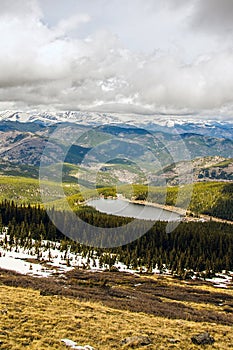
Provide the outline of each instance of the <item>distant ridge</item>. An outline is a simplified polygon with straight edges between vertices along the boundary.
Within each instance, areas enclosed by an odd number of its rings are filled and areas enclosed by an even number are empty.
[[[139,127],[147,129],[149,131],[161,131],[171,133],[193,133],[215,137],[219,138],[223,137],[233,139],[233,123],[229,121],[206,120],[199,117],[190,116],[190,117],[185,116],[155,115],[142,115],[125,114],[90,112],[76,111],[54,112],[44,112],[30,111],[26,112],[20,111],[2,111],[0,114],[0,121],[17,121],[23,123],[39,123],[46,126],[54,124],[67,122],[72,123],[89,126],[106,125],[112,124],[115,125],[127,125]]]

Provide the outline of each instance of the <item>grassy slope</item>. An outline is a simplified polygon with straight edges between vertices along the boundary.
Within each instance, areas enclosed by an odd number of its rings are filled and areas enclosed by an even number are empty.
[[[21,203],[23,202],[28,203],[36,203],[40,202],[39,181],[36,179],[20,177],[6,176],[1,176],[0,179],[0,200],[6,199],[13,200],[16,202]]]
[[[134,187],[134,194],[131,186],[123,186],[119,188],[126,196],[130,198],[133,193],[136,197],[147,192],[149,188],[148,200],[156,203],[169,205],[184,208],[188,208],[195,213],[203,213],[212,209],[216,205],[219,198],[226,200],[226,201],[231,199],[231,193],[232,183],[220,182],[200,182],[193,185],[186,185],[179,188],[177,186],[164,188],[165,187],[149,187],[138,185]],[[186,200],[190,198],[191,199],[190,203]],[[177,201],[177,199],[179,193],[179,197]]]
[[[182,349],[186,350],[196,349],[197,347],[191,343],[190,337],[202,331],[209,331],[216,341],[210,349],[221,349],[223,350],[232,348],[233,339],[233,335],[231,326],[218,325],[211,323],[194,322],[182,320],[173,320],[162,317],[158,317],[141,313],[136,313],[114,309],[104,306],[99,303],[81,301],[64,297],[52,296],[41,296],[38,291],[27,289],[1,286],[0,291],[0,306],[2,313],[0,320],[0,333],[1,349],[10,349],[15,350],[28,348],[29,350],[65,349],[65,346],[59,341],[63,338],[68,338],[78,343],[78,345],[84,345],[88,344],[102,350],[117,349],[121,349],[120,340],[128,336],[143,334],[149,335],[153,343],[151,346],[138,348],[139,349]],[[171,338],[179,340],[179,344],[171,344],[170,340]],[[7,313],[3,312],[7,309]]]
[[[5,176],[0,176],[0,200],[8,199],[9,200],[13,200],[18,203],[24,203],[28,204],[28,203],[32,204],[41,203],[39,180],[37,179],[21,177]],[[49,182],[43,181],[44,184],[46,184],[46,188],[48,188],[48,200],[53,199],[57,192],[58,186],[55,182]],[[78,185],[74,183],[64,183],[64,191],[66,195],[70,196],[78,192]]]
[[[187,185],[180,187],[156,187],[150,186],[149,191],[148,200],[160,204],[175,205],[182,208],[188,208],[193,212],[197,214],[211,212],[213,208],[219,206],[219,199],[230,202],[232,195],[232,183],[222,182],[200,182],[193,185]],[[0,176],[0,200],[5,199],[9,199],[19,203],[29,203],[33,204],[41,202],[39,183],[38,179],[8,176]],[[82,185],[82,194],[79,193],[79,186],[76,182],[68,181],[63,183],[63,187],[69,203],[72,207],[76,207],[78,202],[83,199],[87,199],[97,195],[97,191],[93,189],[88,189]],[[107,195],[113,195],[116,191],[123,194],[130,199],[133,196],[137,197],[141,195],[146,197],[148,188],[142,185],[136,185],[132,187],[131,185],[123,185],[110,189],[98,189],[98,192]],[[47,197],[48,201],[52,200],[56,207],[62,209],[63,204],[57,195],[57,186],[55,182],[48,182],[48,190]],[[187,201],[190,197],[191,193],[191,202]],[[179,193],[179,199],[176,198]]]
[[[233,158],[229,158],[231,159],[227,159],[215,164],[211,166],[210,165],[210,169],[212,167],[218,167],[223,168],[227,167],[233,163]]]

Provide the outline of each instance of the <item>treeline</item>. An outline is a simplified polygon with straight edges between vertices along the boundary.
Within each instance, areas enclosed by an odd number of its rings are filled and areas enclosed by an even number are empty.
[[[104,234],[101,230],[101,228],[117,228],[130,222],[132,219],[100,213],[93,208],[86,206],[79,206],[76,212],[76,215],[72,212],[57,210],[53,208],[46,210],[38,204],[34,206],[21,204],[19,205],[13,201],[3,200],[5,201],[0,202],[0,226],[4,227],[8,226],[8,235],[22,241],[24,237],[29,236],[34,240],[46,240],[57,241],[65,238],[62,232],[67,232],[67,236],[75,241],[85,243],[90,246],[99,246],[101,241],[103,246],[117,246],[119,242],[125,241],[124,236],[130,233],[128,232],[122,233],[123,237],[117,236],[117,230],[115,230],[115,238]],[[144,228],[146,222],[140,221],[138,226]],[[93,226],[99,228],[98,232],[94,233]],[[55,222],[56,226],[52,223]]]
[[[46,211],[39,205],[35,206],[27,205],[18,205],[13,201],[9,201],[5,200],[0,203],[0,223],[1,227],[8,227],[7,233],[11,236],[12,242],[19,239],[23,245],[25,239],[29,238],[36,240],[48,239],[49,240],[58,240],[63,238],[63,236],[59,230],[58,231],[49,218]]]
[[[166,222],[158,222],[145,234],[141,238],[137,233],[144,232],[148,222],[140,220],[133,222],[133,226],[125,225],[131,222],[130,218],[118,217],[101,213],[90,207],[80,207],[77,214],[81,219],[75,227],[73,220],[72,213],[51,210],[49,214],[40,206],[18,206],[14,202],[2,201],[0,205],[0,223],[2,227],[8,226],[9,246],[18,245],[28,247],[32,246],[32,240],[39,242],[43,240],[62,241],[69,245],[73,252],[91,254],[95,251],[101,262],[112,267],[117,260],[136,270],[145,267],[149,272],[156,268],[162,271],[166,268],[179,275],[185,277],[193,270],[199,272],[206,271],[207,275],[224,270],[233,271],[233,226],[222,223],[213,222],[197,223],[193,222],[182,223],[171,233],[166,232]],[[49,216],[61,220],[60,222],[67,226],[72,240],[64,236],[53,224]],[[95,248],[95,242],[103,246],[116,246],[120,242],[125,242],[136,237],[140,237],[127,245],[111,248]],[[116,228],[111,235],[106,235],[102,227]],[[90,225],[90,232],[85,225],[85,221]],[[116,229],[123,225],[124,229],[120,231]],[[134,235],[132,229],[138,232]],[[83,243],[88,242],[89,247]]]
[[[192,270],[198,272],[206,271],[207,275],[225,270],[229,271],[233,271],[233,226],[221,223],[212,222],[198,223],[193,222],[185,223],[181,223],[172,233],[166,233],[166,223],[162,222],[159,222],[151,228],[152,229],[139,239],[125,246],[116,249],[121,261],[127,265],[135,267],[146,266],[149,271],[157,267],[161,272],[166,268],[179,275],[184,276]]]
[[[222,191],[221,195],[218,199],[215,204],[210,210],[206,210],[206,213],[210,215],[214,216],[227,220],[232,220],[233,222],[233,184],[231,183],[224,187]]]

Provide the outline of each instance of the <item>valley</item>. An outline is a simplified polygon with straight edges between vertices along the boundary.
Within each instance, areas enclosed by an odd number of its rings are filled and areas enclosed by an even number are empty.
[[[107,120],[115,123],[102,125],[99,118],[105,119],[105,115],[99,115],[95,122],[89,123],[81,114],[48,116],[34,116],[30,119],[19,113],[4,119],[0,122],[1,141],[0,148],[0,280],[2,296],[1,303],[5,322],[0,333],[0,347],[40,349],[64,348],[63,340],[81,345],[89,344],[96,349],[122,349],[121,341],[124,337],[137,336],[143,333],[150,338],[151,345],[146,348],[157,349],[175,348],[180,349],[195,348],[191,340],[190,330],[193,335],[201,331],[208,331],[214,336],[217,346],[228,350],[232,341],[229,330],[232,325],[233,238],[232,233],[233,140],[231,123],[214,129],[207,126],[205,132],[193,133],[204,128],[196,124],[181,124],[175,127],[161,124],[138,126],[131,122],[126,126],[118,116],[108,116]],[[165,221],[157,220],[149,227],[145,220],[134,221],[133,217],[106,214],[91,207],[88,202],[101,198],[109,203],[121,200],[128,203],[181,213],[181,222],[170,229]],[[122,322],[122,329],[108,328],[107,333],[101,327],[110,318],[118,325]],[[101,335],[90,336],[94,326],[89,321],[98,319]],[[69,233],[67,237],[52,221],[57,218],[65,225]],[[38,323],[40,306],[48,319],[39,323],[49,331],[44,333]],[[9,320],[16,320],[24,325],[21,333],[14,322],[13,332],[9,332]],[[73,315],[64,315],[64,322],[57,316],[65,306]],[[20,314],[18,297],[24,297]],[[45,334],[52,334],[49,324],[55,325],[52,338]],[[31,298],[36,298],[36,305],[29,307]],[[73,213],[80,220],[74,224]],[[177,326],[181,321],[183,327],[177,332]],[[169,325],[169,331],[165,331],[163,324]],[[77,327],[84,330],[81,334],[76,332]],[[74,327],[67,323],[68,318],[74,323]],[[219,137],[223,129],[226,137]],[[36,323],[30,322],[30,317],[34,317]],[[106,229],[111,229],[111,236],[107,233]],[[34,335],[29,337],[29,328]],[[163,328],[163,341],[160,334]],[[130,223],[134,229],[133,236]]]
[[[1,53],[0,58],[0,350],[233,350],[233,94],[233,53],[232,46],[233,24],[233,0],[201,0],[93,1],[77,0],[63,1],[41,0],[0,0]]]

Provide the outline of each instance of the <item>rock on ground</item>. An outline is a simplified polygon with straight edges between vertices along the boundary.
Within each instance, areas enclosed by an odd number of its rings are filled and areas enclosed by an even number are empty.
[[[121,345],[125,345],[133,347],[145,346],[151,344],[151,339],[147,336],[135,336],[131,337],[128,337],[120,341]]]
[[[206,333],[201,333],[192,337],[191,339],[194,344],[199,345],[209,345],[213,344],[215,340],[214,339],[208,332],[204,332]]]

